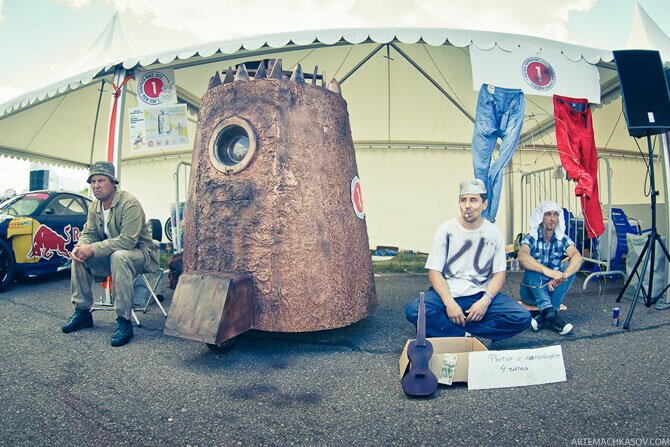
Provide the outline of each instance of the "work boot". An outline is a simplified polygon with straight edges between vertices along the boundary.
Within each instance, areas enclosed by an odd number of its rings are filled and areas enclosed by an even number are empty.
[[[93,327],[93,322],[91,310],[75,308],[75,312],[74,313],[67,324],[63,325],[61,329],[63,333],[69,333],[77,331],[82,329],[89,328]]]
[[[565,335],[569,333],[573,329],[573,325],[564,321],[563,319],[559,317],[558,312],[553,308],[543,309],[541,316],[543,321],[543,326],[547,327],[556,332],[560,335]]]
[[[120,316],[116,318],[117,324],[117,328],[113,335],[111,339],[111,345],[116,347],[122,346],[126,344],[132,339],[133,335],[133,330],[131,321]]]

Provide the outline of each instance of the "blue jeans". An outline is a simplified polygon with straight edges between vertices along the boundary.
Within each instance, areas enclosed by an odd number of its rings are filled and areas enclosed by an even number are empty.
[[[528,328],[532,317],[529,312],[509,297],[501,293],[497,294],[481,321],[473,322],[467,322],[464,327],[453,323],[448,318],[445,305],[432,287],[425,292],[426,318],[426,336],[431,337],[455,337],[464,336],[466,331],[472,334],[495,341],[510,337]],[[419,298],[417,297],[405,306],[405,312],[407,320],[416,326],[417,324]],[[465,311],[483,296],[483,291],[474,295],[455,298],[456,303]]]
[[[483,181],[486,187],[488,195],[488,207],[481,215],[490,221],[495,222],[501,195],[504,169],[511,159],[519,140],[525,109],[525,99],[521,90],[496,87],[493,95],[489,92],[487,84],[483,84],[479,94],[472,143],[473,164],[475,177]],[[498,138],[502,139],[498,156],[495,161],[491,163],[493,151]]]
[[[539,272],[526,270],[521,284],[520,291],[521,300],[527,304],[537,306],[540,311],[550,307],[558,310],[575,278],[575,275],[571,275],[567,280],[555,288],[553,292],[549,291],[548,286],[550,279]],[[561,271],[565,270],[568,264],[565,261],[561,267]]]

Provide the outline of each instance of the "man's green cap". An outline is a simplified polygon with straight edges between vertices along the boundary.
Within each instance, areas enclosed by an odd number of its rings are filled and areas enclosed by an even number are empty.
[[[110,180],[116,184],[120,183],[115,176],[115,168],[113,164],[107,161],[98,161],[93,164],[90,169],[88,178],[87,179],[87,183],[91,183],[92,176],[97,175],[102,175],[107,176]]]

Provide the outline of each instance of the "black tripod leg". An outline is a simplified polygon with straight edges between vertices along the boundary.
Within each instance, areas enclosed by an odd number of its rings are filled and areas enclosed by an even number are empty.
[[[647,294],[644,300],[645,306],[648,308],[652,306],[653,302],[653,282],[655,263],[656,242],[659,236],[655,232],[650,238],[651,242],[650,249],[650,259],[649,278],[648,289]]]
[[[660,237],[659,235],[658,242],[659,246],[661,247],[665,255],[666,259],[670,262],[670,254],[667,248]]]
[[[630,284],[639,266],[647,251],[650,242],[650,238],[648,238],[641,252],[639,257],[625,282],[623,287],[616,300],[614,301],[617,303],[621,302],[622,297]]]
[[[665,256],[667,261],[670,262],[670,253],[669,253],[667,248],[663,242],[660,236],[658,234],[657,239],[658,244],[664,253]],[[654,298],[653,297],[651,302],[656,303],[661,296],[670,288],[670,284],[668,284],[658,295],[658,296]]]
[[[651,254],[651,250],[648,250],[644,258],[644,263],[637,287],[629,310],[623,326],[626,331],[630,328],[630,323],[640,292],[642,288],[643,279],[645,275],[648,264],[649,258]],[[649,242],[652,238],[650,237],[645,245],[646,249]],[[631,276],[635,273],[635,269],[631,272]],[[642,259],[642,256],[639,257]]]

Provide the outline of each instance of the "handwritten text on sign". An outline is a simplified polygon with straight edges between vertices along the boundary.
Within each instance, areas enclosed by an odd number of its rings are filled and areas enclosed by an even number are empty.
[[[542,348],[502,351],[491,351],[471,352],[469,356],[468,389],[483,389],[512,387],[552,383],[566,381],[565,368],[561,345]]]

